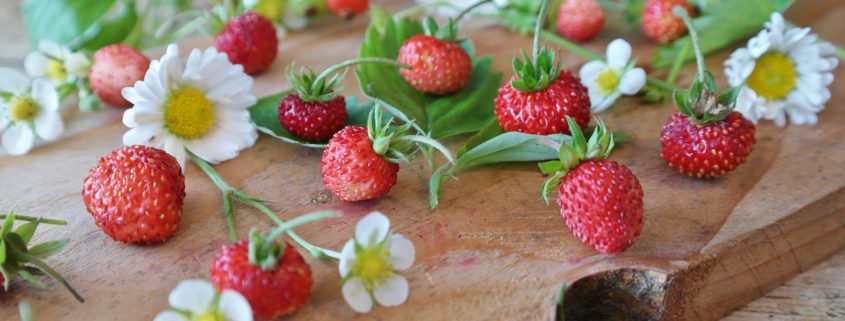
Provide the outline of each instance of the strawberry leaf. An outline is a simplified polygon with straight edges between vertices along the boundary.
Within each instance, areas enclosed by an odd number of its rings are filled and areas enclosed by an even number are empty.
[[[70,240],[68,239],[59,240],[49,241],[35,245],[29,249],[29,254],[35,257],[40,258],[45,258],[51,256],[60,252],[67,246]]]
[[[493,117],[494,101],[502,80],[502,75],[491,71],[491,57],[476,58],[469,49],[468,52],[473,60],[473,70],[467,84],[457,93],[446,96],[428,95],[418,91],[408,84],[394,67],[377,65],[360,65],[356,73],[362,91],[368,97],[382,101],[389,111],[401,119],[415,121],[423,130],[431,133],[432,138],[439,139],[461,134],[480,131]],[[371,24],[359,51],[359,57],[381,57],[395,59],[404,41],[417,34],[423,34],[423,26],[420,21],[395,17],[388,20],[382,28]],[[396,114],[397,111],[407,116],[406,118]],[[463,43],[462,47],[467,48],[472,45]]]
[[[291,90],[285,90],[285,91],[259,99],[255,105],[249,108],[251,119],[256,125],[259,131],[288,143],[295,144],[311,148],[322,149],[326,147],[326,142],[310,142],[296,136],[291,133],[281,125],[278,115],[278,106],[280,101],[293,91]],[[373,102],[362,102],[356,97],[346,97],[347,111],[349,115],[347,125],[367,126],[367,117],[373,106]]]
[[[23,224],[17,227],[15,233],[19,235],[26,245],[28,244],[34,234],[37,227],[40,222],[37,219],[36,221]]]
[[[61,43],[67,43],[82,35],[94,24],[107,14],[117,1],[113,0],[24,0],[21,6],[23,19],[30,45],[37,48],[39,41],[49,39]]]
[[[702,53],[706,55],[747,37],[755,34],[760,31],[773,12],[783,12],[791,6],[794,0],[745,0],[741,1],[729,0],[711,0],[703,7],[699,16],[692,21],[698,32]],[[688,40],[688,35],[676,40],[670,44],[657,47],[651,64],[653,68],[663,68],[671,66],[678,55],[685,51],[684,47]],[[687,50],[683,61],[694,60],[694,53]]]

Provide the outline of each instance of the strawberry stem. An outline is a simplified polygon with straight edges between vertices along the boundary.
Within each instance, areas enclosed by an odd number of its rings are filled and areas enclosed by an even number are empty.
[[[188,156],[218,187],[222,191],[224,199],[224,212],[231,241],[234,242],[238,240],[234,216],[234,199],[242,203],[258,210],[267,216],[278,225],[282,225],[286,223],[277,216],[278,215],[263,204],[265,201],[248,195],[228,184],[211,165],[191,152],[186,150]],[[288,230],[287,234],[316,258],[329,257],[339,259],[341,253],[313,245],[305,240],[293,231]]]
[[[17,249],[17,247],[10,244],[11,254],[18,257],[22,261],[30,263],[48,275],[68,290],[74,297],[78,301],[82,303],[84,300],[78,292],[57,272],[45,263],[39,259],[26,253],[25,250]]]
[[[493,2],[493,0],[481,0],[467,7],[458,14],[454,19],[455,23],[461,20],[464,16],[476,8],[482,5]]]
[[[543,0],[537,19],[535,26],[533,41],[533,56],[535,63],[539,57],[540,46],[539,42],[541,33],[545,20],[550,2],[549,0]]]
[[[410,69],[410,65],[402,64],[395,60],[391,59],[376,57],[361,57],[347,60],[326,69],[315,78],[311,88],[313,92],[317,92],[321,89],[315,87],[320,86],[326,81],[326,78],[342,69],[346,68],[353,65],[370,63],[377,64],[381,64],[395,66],[406,69]]]
[[[677,6],[673,8],[673,14],[678,17],[682,18],[687,28],[692,41],[698,70],[698,77],[699,81],[704,82],[705,80],[705,68],[704,61],[697,32],[692,23],[692,21],[687,11],[683,7]]]
[[[67,221],[56,219],[42,218],[15,214],[13,219],[20,221],[25,221],[32,222],[39,221],[39,223],[49,224],[54,225],[67,225]],[[0,220],[4,219],[8,216],[0,214]]]

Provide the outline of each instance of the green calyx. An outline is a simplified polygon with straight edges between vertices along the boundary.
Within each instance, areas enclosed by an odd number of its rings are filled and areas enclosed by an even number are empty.
[[[445,26],[439,26],[437,22],[430,15],[423,20],[423,29],[426,35],[434,37],[441,40],[454,42],[458,41],[457,35],[458,31],[458,27],[454,20],[450,18],[447,22]]]
[[[384,120],[381,106],[377,103],[373,108],[369,115],[367,124],[368,136],[373,145],[373,150],[387,160],[393,163],[408,163],[415,153],[422,150],[427,157],[431,154],[427,152],[432,148],[441,152],[448,161],[454,164],[454,159],[448,149],[436,140],[426,135],[413,135],[409,133],[412,128],[419,130],[411,120],[403,125],[393,125],[393,118]]]
[[[540,170],[545,174],[553,174],[549,179],[545,181],[542,187],[542,195],[545,202],[549,203],[548,195],[552,189],[558,186],[562,178],[572,169],[576,167],[583,161],[604,159],[609,156],[614,146],[614,140],[613,135],[607,128],[605,124],[601,119],[597,119],[597,126],[595,130],[588,141],[581,130],[578,124],[571,118],[567,116],[567,120],[571,135],[571,141],[563,140],[559,146],[550,146],[559,150],[559,160],[544,162],[539,164]]]
[[[697,64],[698,74],[688,90],[676,89],[673,93],[673,100],[679,111],[683,114],[694,124],[701,126],[719,122],[725,119],[735,108],[737,98],[741,90],[741,86],[734,87],[718,95],[714,76],[704,68],[704,61],[697,33],[686,10],[677,6],[673,10],[673,14],[683,19],[688,29],[693,45]]]
[[[543,90],[558,78],[560,70],[560,61],[556,60],[556,56],[554,52],[545,47],[540,48],[539,43],[539,39],[542,32],[542,28],[549,6],[549,0],[544,0],[536,21],[533,46],[533,59],[529,57],[523,50],[522,57],[514,57],[513,63],[513,67],[516,77],[511,83],[512,87],[523,92],[530,92]]]
[[[286,233],[291,229],[300,225],[332,217],[337,217],[340,213],[333,211],[321,211],[299,216],[280,225],[267,235],[262,235],[254,229],[250,231],[249,239],[248,258],[251,264],[257,266],[266,271],[274,270],[278,265],[280,259],[284,254],[286,246],[284,239],[277,240],[281,235]]]
[[[318,75],[312,70],[306,67],[301,69],[299,73],[293,71],[294,65],[289,66],[286,71],[286,75],[292,86],[302,99],[306,101],[323,102],[331,100],[339,96],[343,92],[343,87],[337,84],[343,80],[347,73],[349,67],[353,65],[369,63],[390,65],[408,69],[411,67],[391,59],[371,57],[351,59],[330,67],[326,69]],[[337,73],[341,70],[345,70],[341,73]]]
[[[29,244],[39,224],[44,223],[64,225],[65,221],[25,217],[16,217],[13,209],[7,214],[0,228],[0,271],[4,278],[4,288],[8,290],[12,276],[17,276],[39,287],[45,288],[45,284],[36,276],[46,274],[66,288],[79,302],[84,302],[83,298],[72,288],[66,280],[42,260],[62,251],[70,243],[68,239],[44,242],[30,247]],[[14,228],[14,222],[17,220],[29,221]]]

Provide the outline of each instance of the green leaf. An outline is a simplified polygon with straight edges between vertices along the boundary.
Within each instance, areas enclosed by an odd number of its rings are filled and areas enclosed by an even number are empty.
[[[446,163],[432,173],[429,183],[430,201],[430,205],[432,209],[436,208],[439,203],[440,192],[440,188],[444,179],[451,176],[444,174],[451,164]]]
[[[567,174],[566,170],[557,172],[543,183],[541,190],[542,197],[545,203],[549,205],[549,197],[548,197],[552,190],[560,184],[560,180]]]
[[[735,106],[737,98],[741,92],[743,86],[737,86],[733,87],[719,95],[718,100],[719,103],[726,106],[731,107]]]
[[[699,35],[702,53],[706,55],[755,34],[760,31],[773,12],[783,12],[791,6],[794,0],[716,0],[708,1],[708,5],[704,7],[698,17],[692,20]],[[688,35],[676,40],[672,43],[658,47],[651,64],[655,68],[663,68],[671,66],[674,62],[677,55],[681,53],[689,37]],[[694,60],[694,55],[693,51],[688,51],[684,57],[685,61]]]
[[[5,263],[7,258],[6,250],[6,243],[1,238],[0,240],[0,265],[4,264]]]
[[[562,161],[557,160],[553,160],[551,161],[543,162],[539,163],[539,167],[541,172],[544,174],[549,174],[553,173],[562,169],[563,165]]]
[[[21,301],[18,307],[19,312],[21,321],[34,321],[34,314],[29,304],[25,301]]]
[[[391,112],[397,111],[407,116],[408,120],[412,120],[424,130],[431,133],[432,138],[440,139],[460,134],[478,132],[493,119],[494,100],[498,93],[498,89],[501,84],[502,75],[491,71],[491,57],[473,58],[473,70],[467,83],[459,92],[446,96],[428,95],[418,91],[405,81],[395,67],[370,64],[359,66],[356,73],[361,89],[368,97],[382,101]],[[359,51],[359,57],[383,57],[393,59],[397,57],[399,49],[406,40],[414,35],[423,33],[423,26],[419,21],[406,18],[390,18],[381,30],[372,24],[368,29]]]
[[[469,150],[501,134],[506,132],[501,128],[496,119],[493,119],[480,131],[475,135],[471,137],[464,147],[461,148],[457,154],[458,158],[464,154]]]
[[[40,258],[45,258],[51,256],[60,252],[69,244],[70,239],[64,239],[62,240],[57,240],[44,242],[34,246],[29,249],[29,254],[35,257]]]
[[[139,17],[135,5],[135,0],[122,2],[121,10],[112,17],[103,17],[88,28],[85,32],[68,44],[72,49],[85,49],[93,51],[111,44],[123,43],[135,29],[139,21]]]
[[[15,218],[15,214],[13,209],[6,217],[4,221],[3,220],[2,228],[0,228],[0,236],[4,236],[12,231],[13,226]]]
[[[326,147],[326,142],[310,142],[296,136],[291,133],[282,126],[278,117],[278,106],[280,101],[293,91],[291,90],[284,90],[286,91],[259,99],[255,105],[249,108],[251,118],[256,125],[259,131],[288,143],[300,145],[311,148],[321,149]],[[356,97],[346,97],[347,111],[349,115],[347,124],[351,125],[366,126],[367,117],[374,104],[371,102],[362,102]]]
[[[463,169],[489,164],[507,162],[520,162],[556,160],[560,157],[557,148],[560,144],[562,140],[570,140],[569,136],[557,134],[547,136],[526,134],[518,132],[507,132],[492,138],[467,151],[457,159],[456,165],[449,171],[453,173]]]
[[[30,45],[35,48],[41,40],[49,39],[61,43],[67,43],[83,34],[91,26],[107,13],[117,0],[24,0],[22,4],[22,15]]]
[[[7,245],[7,247],[10,251],[10,253],[14,253],[16,251],[27,253],[28,251],[26,244],[23,240],[18,234],[14,233],[9,233],[4,235],[3,239]]]
[[[33,236],[37,227],[40,222],[39,219],[35,221],[26,223],[19,226],[16,228],[15,233],[19,235],[26,245],[28,244]]]

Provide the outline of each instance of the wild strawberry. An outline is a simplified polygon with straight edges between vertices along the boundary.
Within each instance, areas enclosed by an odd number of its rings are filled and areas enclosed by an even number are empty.
[[[604,24],[604,12],[601,6],[594,0],[566,0],[559,6],[557,21],[557,29],[559,34],[565,38],[575,42],[585,42],[592,39],[601,32]]]
[[[327,0],[327,4],[330,11],[335,14],[335,15],[345,19],[350,19],[356,15],[364,12],[368,9],[369,5],[369,0]]]
[[[275,28],[271,22],[262,16],[253,12],[248,12],[242,15],[232,18],[226,25],[223,31],[214,38],[214,47],[221,52],[226,53],[231,63],[242,65],[246,74],[255,75],[267,70],[276,57],[278,49],[278,40]]]
[[[133,86],[135,82],[143,79],[150,64],[150,59],[134,48],[126,45],[118,44],[103,47],[94,54],[92,66],[89,73],[89,79],[92,89],[103,102],[114,107],[130,107],[131,103],[124,98],[121,93],[123,88]]]
[[[472,69],[472,61],[464,49],[453,40],[442,40],[430,35],[415,35],[404,42],[399,51],[397,60],[401,63],[409,65],[410,69],[401,69],[400,73],[406,81],[419,91],[426,93],[440,95],[450,94],[458,91],[468,82]]]
[[[567,71],[560,71],[560,61],[556,61],[554,53],[546,48],[539,48],[539,39],[541,27],[548,9],[549,1],[545,0],[542,4],[534,36],[533,60],[523,52],[523,59],[516,57],[513,63],[515,74],[510,81],[501,87],[495,100],[495,113],[500,127],[506,131],[515,131],[532,134],[545,135],[557,133],[570,134],[564,117],[573,117],[582,128],[588,124],[590,116],[590,102],[587,88],[583,86],[578,78]]]
[[[408,135],[413,123],[407,123],[401,126],[391,126],[392,119],[385,123],[382,120],[380,107],[376,105],[370,115],[367,128],[356,126],[348,126],[333,136],[323,153],[321,163],[322,178],[325,186],[336,197],[345,201],[360,201],[376,199],[387,193],[397,181],[397,174],[399,170],[399,162],[408,161],[408,156],[415,151],[415,142],[427,144],[443,152],[449,160],[453,161],[447,149],[437,142],[425,136]]]
[[[329,68],[317,75],[309,69],[304,69],[297,74],[292,71],[293,65],[287,71],[287,78],[291,83],[294,91],[286,96],[279,104],[278,113],[280,124],[293,134],[309,141],[325,141],[345,126],[348,116],[345,99],[341,94],[343,88],[337,85],[343,79],[346,73],[339,74],[335,73],[354,64],[371,63],[378,63],[392,65],[399,65],[396,61],[380,58],[359,58],[346,61]],[[334,74],[331,78],[327,78]]]
[[[548,203],[548,193],[558,184],[560,212],[571,232],[584,243],[603,253],[614,254],[627,250],[639,236],[642,224],[643,206],[643,190],[637,178],[626,166],[605,159],[610,153],[614,144],[612,135],[600,120],[596,131],[590,139],[588,143],[576,122],[568,118],[572,139],[571,144],[564,142],[560,145],[560,160],[540,164],[544,173],[556,173],[543,186],[543,199]]]
[[[693,41],[694,49],[699,70],[698,75],[689,90],[674,90],[674,102],[679,111],[672,115],[662,129],[661,138],[661,156],[672,167],[677,169],[682,173],[700,178],[715,178],[723,175],[745,162],[755,143],[755,125],[733,110],[741,87],[735,87],[717,96],[715,81],[712,75],[704,69],[704,64],[698,41]],[[685,11],[681,9],[678,13],[690,27],[691,21]],[[690,33],[697,32],[691,28]]]
[[[101,158],[85,178],[82,196],[88,212],[94,217],[96,225],[114,240],[127,243],[153,243],[163,241],[172,236],[178,229],[185,192],[184,177],[180,166],[174,157],[159,149],[137,145],[122,147]]]
[[[39,224],[48,224],[67,225],[65,221],[16,215],[13,210],[3,216],[4,220],[0,224],[0,240],[3,240],[0,252],[3,262],[0,271],[0,283],[5,291],[9,290],[10,282],[15,275],[39,287],[44,287],[37,275],[47,275],[65,288],[80,302],[84,302],[83,298],[75,291],[65,279],[42,261],[47,257],[60,252],[65,248],[69,241],[69,239],[48,241],[30,247],[30,242]],[[14,220],[29,221],[14,228]]]
[[[263,320],[275,320],[293,313],[303,306],[307,301],[313,281],[310,267],[295,248],[279,237],[298,225],[338,215],[334,212],[318,212],[298,217],[281,225],[267,235],[261,235],[254,230],[250,232],[249,240],[242,240],[234,244],[225,246],[216,254],[210,269],[211,282],[220,290],[230,289],[238,292],[244,296],[252,308],[255,318]],[[307,242],[301,244],[314,247]]]
[[[685,10],[689,15],[694,16],[695,11],[687,0],[647,0],[644,5],[641,21],[642,30],[645,36],[654,42],[662,44],[670,42],[684,35],[688,31],[682,19],[673,15],[673,8],[679,6]]]

